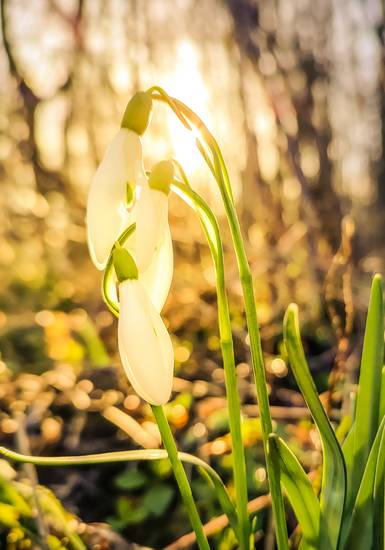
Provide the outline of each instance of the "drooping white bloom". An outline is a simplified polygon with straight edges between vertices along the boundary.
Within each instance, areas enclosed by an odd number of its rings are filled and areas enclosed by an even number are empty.
[[[147,185],[142,185],[139,191],[139,196],[136,203],[133,214],[136,222],[136,230],[131,239],[129,249],[133,254],[140,272],[147,270],[151,263],[155,254],[160,248],[165,236],[165,233],[168,227],[168,196],[161,191],[153,189]]]
[[[155,165],[148,180],[137,187],[136,202],[131,212],[130,223],[135,223],[136,227],[134,232],[128,239],[124,245],[134,259],[139,272],[139,279],[146,289],[155,308],[160,312],[162,309],[170,289],[173,272],[173,253],[171,236],[168,221],[168,197],[174,172],[172,161],[162,161]],[[109,293],[113,300],[117,300],[115,287],[112,278]]]
[[[132,253],[139,270],[139,277],[147,289],[155,307],[161,311],[168,294],[172,280],[173,268],[173,256],[172,243],[168,221],[168,198],[174,175],[173,161],[161,161],[154,166],[148,180],[148,184],[141,187],[138,201],[135,209],[136,231],[132,238],[127,244],[128,250]]]
[[[145,180],[142,163],[142,151],[140,137],[145,131],[150,121],[152,109],[152,99],[150,93],[140,91],[133,95],[126,107],[121,124],[121,128],[110,144],[99,167],[92,181],[87,203],[87,235],[89,248],[92,260],[98,269],[103,269],[108,259],[112,246],[122,231],[129,223],[129,215],[126,208],[127,196],[127,186],[132,191],[140,180]]]
[[[152,303],[158,312],[162,311],[165,302],[169,293],[173,275],[173,253],[172,240],[169,227],[164,230],[164,235],[159,247],[156,251],[148,268],[144,271],[139,273],[139,279],[146,291]],[[117,281],[114,271],[109,281],[109,295],[114,302],[118,302],[116,283]],[[128,250],[135,256],[130,241],[131,237],[124,246]]]
[[[113,244],[123,230],[130,222],[130,215],[126,208],[127,185],[134,185],[144,180],[144,176],[142,164],[142,149],[139,135],[135,132],[126,128],[121,128],[110,144],[93,178],[88,196],[87,211],[87,238],[91,257],[97,269],[104,269]]]
[[[136,228],[133,234],[129,237],[124,246],[134,258],[139,271],[139,277],[157,311],[161,311],[169,293],[173,275],[173,253],[172,240],[168,220],[168,197],[162,192],[150,188],[146,182],[140,188],[139,195],[130,214],[129,224],[136,222]],[[116,282],[116,277],[112,276],[110,280],[109,294],[115,302],[117,301]]]
[[[145,400],[154,405],[163,405],[169,400],[172,388],[174,360],[173,350],[170,336],[158,312],[155,308],[141,282],[137,279],[127,279],[119,284],[120,314],[118,328],[118,340],[120,357],[127,376],[135,391]]]
[[[152,188],[147,185],[141,185],[140,193],[133,211],[133,218],[136,223],[136,229],[133,235],[128,239],[126,247],[134,258],[139,270],[139,278],[145,286],[156,309],[161,311],[170,289],[173,272],[173,254],[172,241],[168,221],[168,196],[163,192]]]

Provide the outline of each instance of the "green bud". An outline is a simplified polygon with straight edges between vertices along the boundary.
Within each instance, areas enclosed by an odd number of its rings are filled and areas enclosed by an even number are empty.
[[[163,192],[168,195],[170,191],[170,186],[173,181],[174,177],[174,163],[170,160],[161,161],[154,166],[149,177],[149,186],[153,189]]]
[[[135,198],[135,183],[133,183],[128,181],[126,184],[126,205],[128,208],[132,206]]]
[[[120,283],[126,280],[138,279],[138,270],[135,262],[131,254],[116,241],[115,246],[113,253],[113,262],[117,278]]]
[[[143,134],[148,126],[152,110],[152,97],[146,92],[137,92],[129,101],[122,119],[121,126],[122,128],[126,128],[135,132],[139,135]]]

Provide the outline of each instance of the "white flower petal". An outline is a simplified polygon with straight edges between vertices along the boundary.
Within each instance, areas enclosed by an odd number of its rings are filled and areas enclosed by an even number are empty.
[[[173,253],[172,240],[168,223],[164,230],[162,239],[159,247],[155,253],[149,267],[143,272],[139,273],[139,279],[146,289],[155,308],[160,312],[162,309],[169,293],[173,275]]]
[[[153,259],[155,253],[159,247],[164,236],[164,231],[168,223],[168,197],[162,192],[151,189],[147,185],[141,187],[140,196],[134,209],[136,218],[136,230],[133,238],[131,251],[136,261],[139,271],[144,272],[150,265]]]
[[[166,402],[168,401],[171,393],[172,387],[174,367],[174,352],[170,336],[159,313],[155,308],[151,302],[150,305],[149,310],[151,317],[152,325],[157,335],[162,355],[163,362],[165,369],[166,377],[168,374],[168,397]]]
[[[129,223],[129,216],[125,209],[126,193],[126,183],[131,182],[137,182],[143,175],[141,142],[139,137],[136,133],[126,129],[120,129],[109,146],[93,178],[89,193],[87,207],[87,232],[88,244],[92,260],[98,269],[104,269],[111,249],[116,239],[122,231]]]
[[[169,399],[172,388],[174,358],[171,340],[163,321],[150,300],[145,289],[138,280],[127,280],[119,285],[120,313],[118,332],[119,351],[123,366],[130,382],[138,394],[149,403],[157,405],[165,404]]]

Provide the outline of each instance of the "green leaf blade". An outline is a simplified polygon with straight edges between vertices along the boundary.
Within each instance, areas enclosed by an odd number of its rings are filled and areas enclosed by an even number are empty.
[[[300,548],[317,550],[319,532],[320,514],[320,504],[307,475],[296,457],[283,440],[275,434],[271,434],[270,439],[271,451],[277,453],[280,467],[281,481],[303,534],[303,541]]]
[[[377,460],[376,469],[373,492],[374,516],[373,548],[376,550],[382,550],[384,547],[384,528],[385,524],[384,519],[384,510],[385,466],[385,427],[384,427],[380,444],[380,447]],[[382,422],[383,425],[384,420]]]
[[[368,309],[361,363],[354,427],[353,462],[351,473],[352,482],[349,491],[348,503],[354,502],[378,427],[382,419],[379,419],[381,387],[384,347],[384,320],[383,287],[381,276],[377,274],[373,278]]]
[[[360,485],[352,513],[344,530],[342,543],[344,544],[346,540],[345,548],[351,550],[359,550],[372,548],[376,497],[382,490],[384,477],[385,461],[385,419],[383,419],[373,443]]]
[[[284,327],[284,339],[290,362],[295,378],[309,408],[315,423],[319,431],[323,448],[323,470],[321,496],[321,513],[318,546],[319,550],[335,550],[338,546],[341,525],[344,506],[346,487],[346,475],[344,458],[333,429],[320,400],[306,360],[300,336],[298,318],[298,307],[292,303],[285,314]]]

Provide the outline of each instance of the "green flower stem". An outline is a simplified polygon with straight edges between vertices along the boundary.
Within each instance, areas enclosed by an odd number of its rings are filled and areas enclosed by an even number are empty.
[[[245,459],[241,428],[241,410],[239,394],[237,390],[237,384],[234,355],[234,350],[229,310],[225,284],[223,249],[219,228],[215,216],[205,201],[187,185],[175,180],[170,188],[198,212],[207,238],[215,266],[220,338],[223,359],[230,428],[232,439],[232,445],[235,491],[236,489],[236,501],[239,525],[239,542],[241,550],[250,548],[250,525],[247,507],[248,499]]]
[[[219,186],[231,232],[239,270],[245,305],[246,318],[249,332],[252,364],[260,412],[263,440],[274,515],[276,526],[276,537],[279,550],[288,550],[288,540],[284,505],[280,482],[279,464],[271,458],[269,447],[269,436],[272,432],[272,421],[270,412],[267,385],[255,301],[252,277],[246,254],[239,222],[234,203],[228,172],[220,149],[215,139],[203,122],[190,108],[180,101],[169,97],[164,90],[157,87],[147,91],[152,93],[153,99],[165,102],[170,106],[186,128],[191,130],[190,121],[200,133],[207,145],[212,155],[214,164],[210,161],[209,166]],[[206,160],[207,155],[203,146],[197,136],[197,146]]]
[[[164,446],[169,457],[178,486],[189,516],[191,524],[194,530],[200,550],[210,550],[210,548],[194,501],[190,485],[188,481],[187,476],[182,463],[179,457],[174,438],[168,422],[162,407],[153,405],[152,410],[158,425]]]
[[[155,86],[146,91],[152,94],[152,98],[167,103],[188,131],[195,131],[190,122],[190,120],[199,133],[196,136],[196,145],[211,171],[216,178],[223,178],[223,184],[229,197],[233,202],[233,197],[231,183],[228,175],[226,166],[221,151],[217,142],[214,137],[200,118],[189,107],[179,100],[171,97],[160,87]],[[218,157],[220,168],[220,172],[215,172],[215,166],[208,157],[204,141],[208,148],[213,154],[213,158]],[[201,141],[200,134],[203,138],[204,142]]]
[[[37,466],[50,467],[102,464],[120,462],[145,461],[151,461],[164,459],[168,457],[166,450],[160,449],[145,449],[122,451],[118,451],[86,455],[70,456],[38,456],[24,455],[4,447],[0,447],[0,454],[14,461],[21,463],[29,463]],[[230,499],[227,489],[218,473],[208,464],[198,457],[184,452],[179,452],[178,455],[181,461],[195,466],[203,477],[210,482],[215,491],[222,508],[235,532],[237,531],[237,520],[236,511]]]
[[[107,306],[110,311],[117,317],[119,317],[119,304],[113,300],[113,299],[110,295],[110,285],[111,279],[114,273],[113,257],[113,253],[115,249],[115,244],[111,251],[104,271],[102,285],[102,293],[103,299]],[[122,247],[126,241],[129,237],[135,231],[136,227],[136,223],[132,223],[128,228],[124,230],[118,238],[117,241]]]
[[[185,171],[180,163],[177,159],[173,158],[172,160],[174,164],[177,168],[182,179],[184,184],[188,187],[191,187],[187,176]]]

